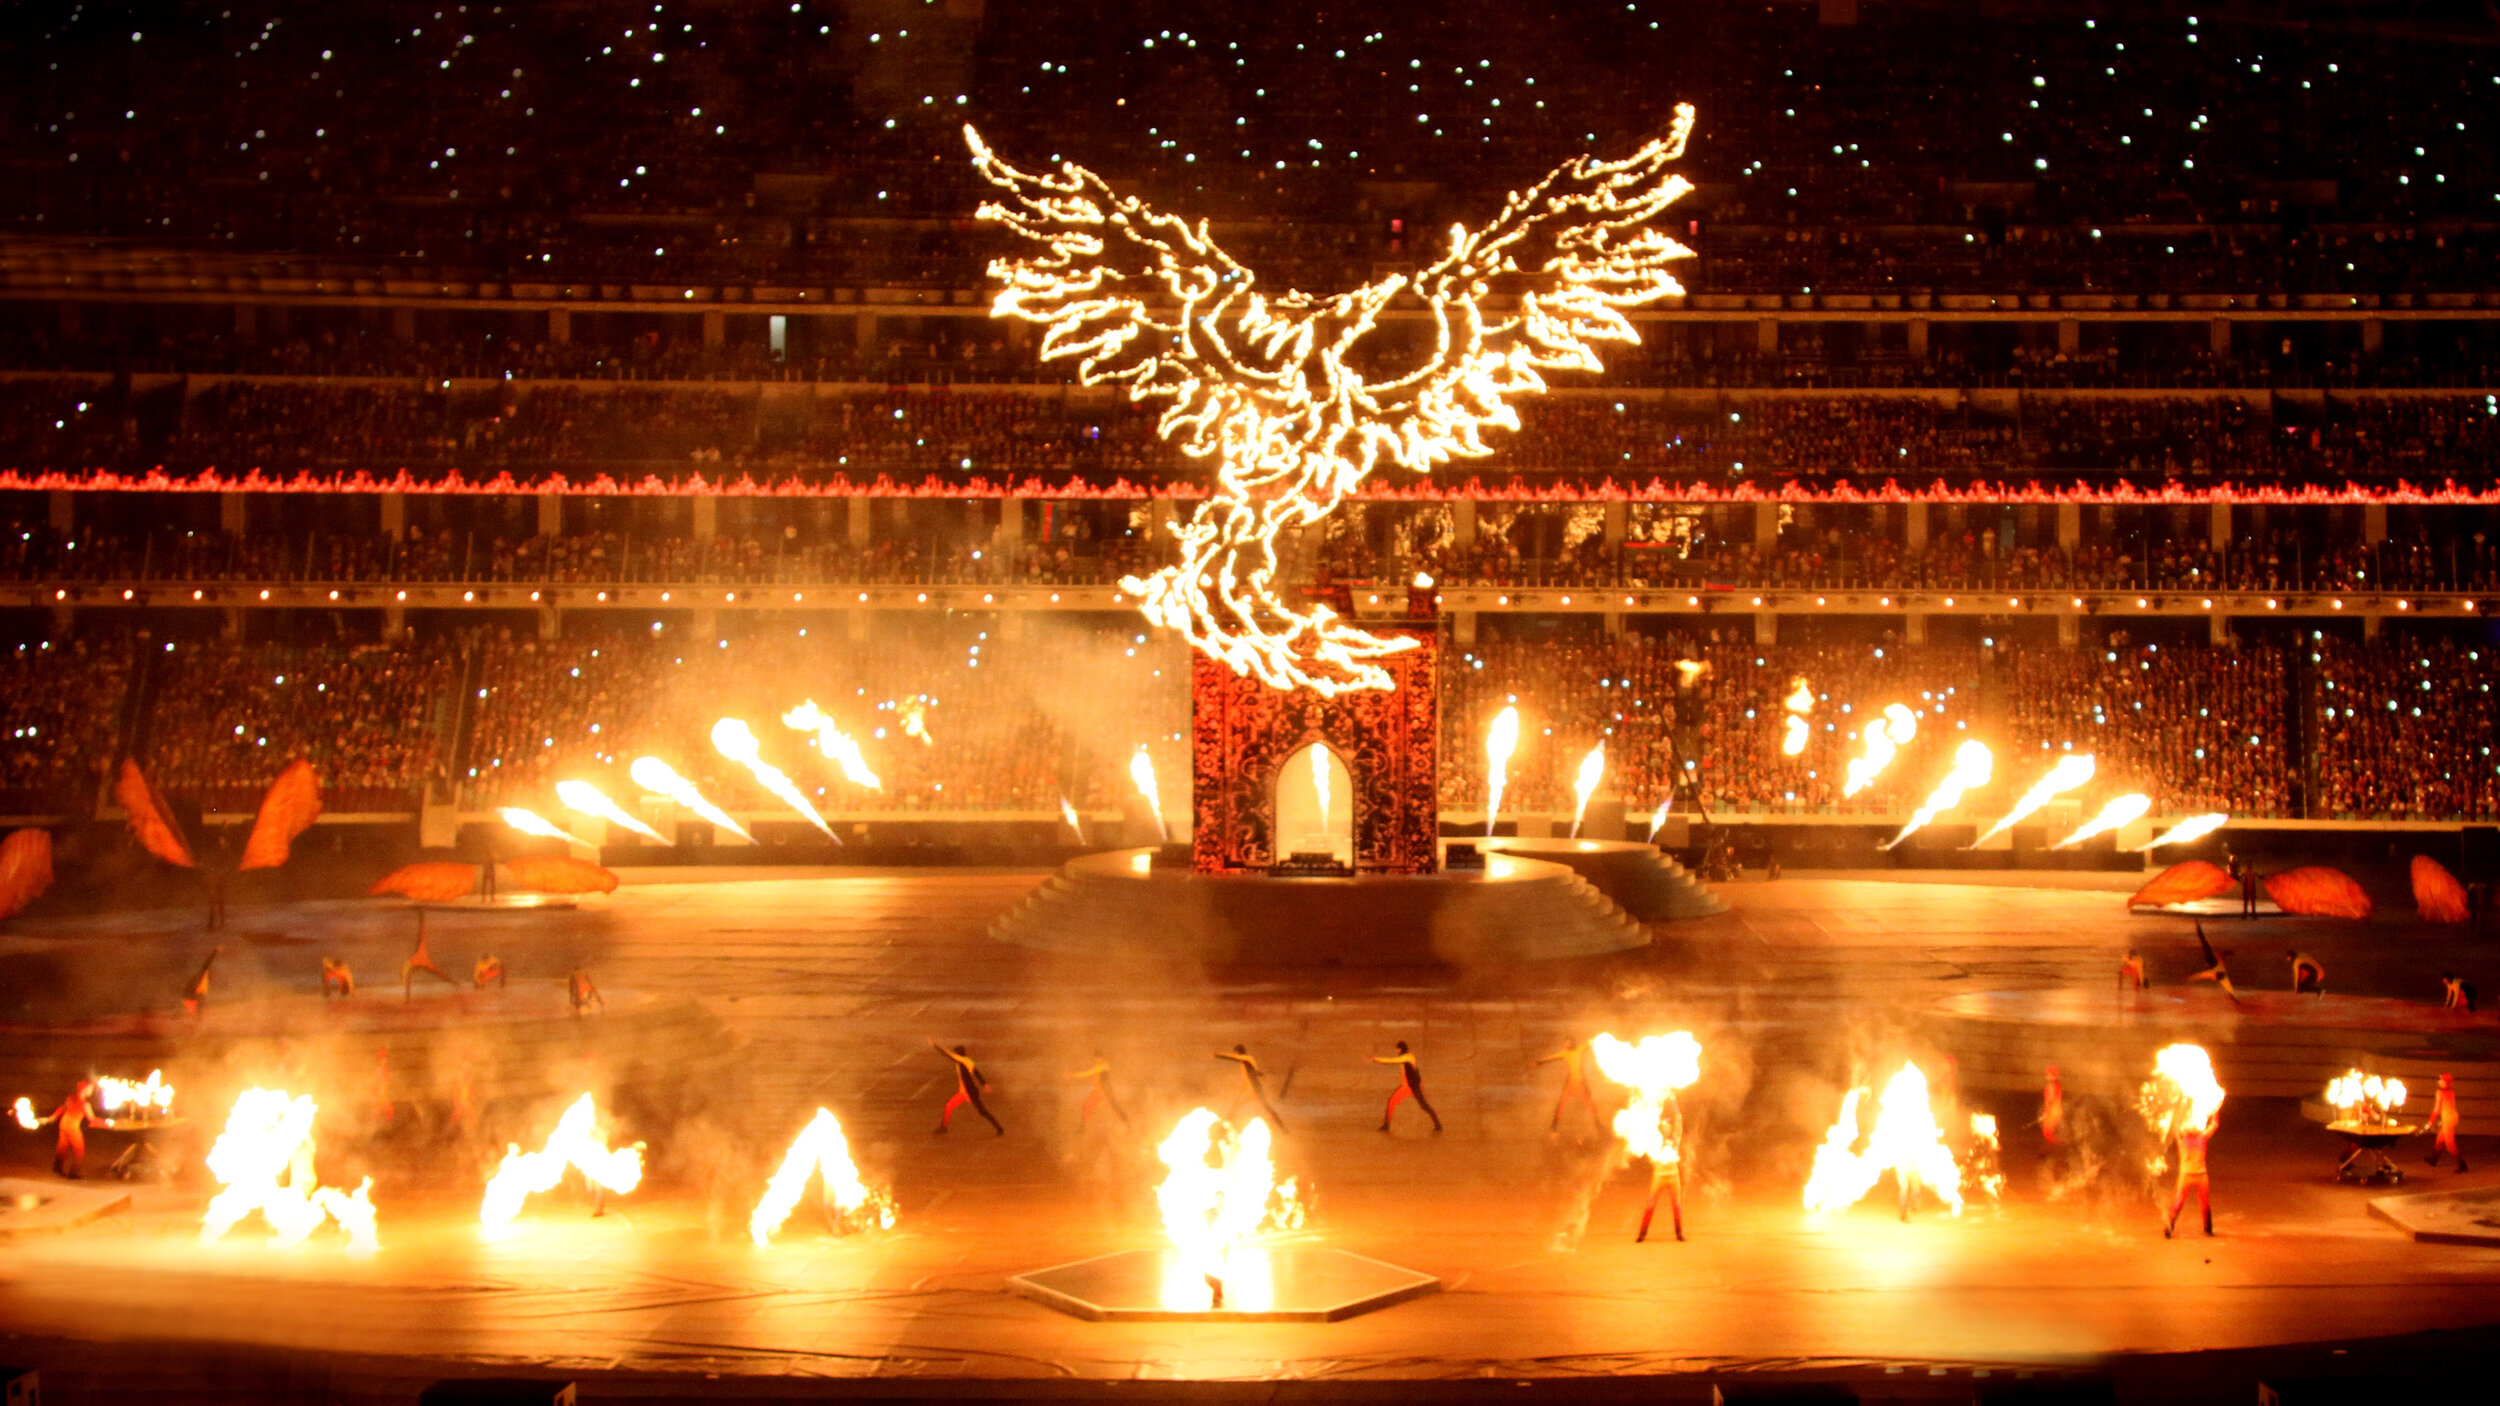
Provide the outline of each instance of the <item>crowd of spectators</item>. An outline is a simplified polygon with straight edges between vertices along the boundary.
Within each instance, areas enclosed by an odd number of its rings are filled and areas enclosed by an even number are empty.
[[[2460,816],[2487,821],[2500,813],[2500,763],[2492,752],[2500,733],[2500,703],[2492,689],[2500,679],[2500,660],[2490,647],[2436,640],[2382,642],[2372,647],[2319,639],[2310,651],[2317,683],[2313,697],[2317,795],[2311,813],[2326,819],[2446,820]]]
[[[101,632],[97,637],[18,644],[0,653],[0,813],[29,813],[76,801],[71,792],[95,786],[119,743],[132,656],[130,642]]]
[[[135,749],[159,790],[191,798],[207,810],[248,811],[287,761],[309,759],[320,778],[326,811],[413,811],[422,790],[445,779],[459,674],[457,656],[450,650],[382,646],[331,648],[169,642],[149,654],[148,704]]]

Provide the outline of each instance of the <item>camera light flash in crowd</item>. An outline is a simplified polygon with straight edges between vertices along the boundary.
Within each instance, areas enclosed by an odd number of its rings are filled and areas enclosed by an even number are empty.
[[[2388,1124],[2396,1121],[2410,1095],[2402,1080],[2384,1078],[2353,1069],[2329,1082],[2324,1093],[2325,1102],[2337,1112],[2336,1123],[2367,1126]]]
[[[1632,1091],[1629,1103],[1615,1114],[1611,1124],[1628,1157],[1649,1160],[1654,1166],[1677,1162],[1681,1152],[1663,1138],[1660,1126],[1666,1100],[1698,1080],[1701,1048],[1694,1035],[1682,1031],[1645,1037],[1633,1044],[1603,1032],[1591,1039],[1590,1050],[1604,1076]]]
[[[1812,711],[1816,700],[1806,676],[1799,675],[1791,678],[1792,689],[1782,702],[1785,713],[1783,721],[1784,732],[1781,747],[1784,756],[1795,757],[1803,752],[1812,733],[1806,718]]]
[[[498,810],[498,816],[508,827],[526,834],[565,841],[570,844],[587,845],[584,841],[532,811],[522,807],[506,806]]]
[[[1602,780],[1605,767],[1605,749],[1602,741],[1586,754],[1579,765],[1574,783],[1575,809],[1571,834],[1575,837],[1579,834],[1587,806]]]
[[[1157,1151],[1168,1172],[1156,1191],[1163,1227],[1177,1253],[1174,1268],[1160,1289],[1165,1308],[1200,1311],[1218,1307],[1254,1313],[1271,1308],[1273,1287],[1265,1255],[1249,1241],[1263,1231],[1298,1229],[1304,1216],[1294,1179],[1277,1182],[1271,1153],[1272,1135],[1264,1119],[1253,1118],[1236,1131],[1206,1108],[1197,1108],[1182,1117]]]
[[[891,1199],[862,1181],[853,1160],[846,1135],[836,1115],[821,1106],[790,1147],[750,1218],[750,1237],[758,1247],[767,1247],[797,1206],[812,1174],[818,1178],[825,1207],[837,1229],[890,1229],[896,1221]]]
[[[743,764],[763,787],[805,818],[829,838],[834,837],[830,827],[806,796],[788,775],[762,759],[760,745],[748,725],[736,718],[721,718],[712,728],[711,739],[716,749],[725,757]]]
[[[590,783],[578,780],[564,780],[557,783],[555,789],[559,800],[568,809],[604,820],[663,844],[670,843],[659,832],[624,810]]]
[[[1488,729],[1487,744],[1488,811],[1485,834],[1493,835],[1505,788],[1507,765],[1516,747],[1519,733],[1519,718],[1516,706],[1505,706],[1494,718]]]
[[[857,740],[840,729],[833,719],[809,699],[782,715],[784,724],[796,730],[815,732],[818,749],[834,763],[848,781],[870,790],[882,790],[881,780],[868,765]]]
[[[1992,776],[1993,755],[1983,743],[1970,739],[1958,746],[1951,770],[1897,835],[1883,847],[1887,850],[1896,846],[1941,814],[1957,805],[1967,790],[1986,785]]]
[[[1900,748],[1915,738],[1917,730],[1917,715],[1902,703],[1886,705],[1878,717],[1869,722],[1863,733],[1865,753],[1847,762],[1843,796],[1853,796],[1870,784],[1892,762]]]
[[[658,758],[646,755],[634,761],[629,768],[629,775],[636,785],[648,792],[665,796],[716,826],[727,829],[744,839],[752,840],[751,834],[732,817],[705,798],[695,786]]]
[[[2142,818],[2151,808],[2150,797],[2140,793],[2131,793],[2111,799],[2092,819],[2050,847],[2054,849],[2067,849],[2099,835],[2117,830]]]
[[[1179,562],[1122,584],[1149,620],[1182,633],[1199,651],[1275,688],[1335,693],[1394,687],[1380,660],[1414,647],[1413,638],[1364,633],[1321,604],[1304,607],[1277,590],[1279,534],[1325,520],[1383,459],[1414,472],[1489,453],[1485,430],[1520,428],[1512,399],[1542,393],[1546,371],[1601,372],[1598,345],[1640,340],[1625,312],[1684,292],[1665,266],[1691,253],[1657,227],[1667,207],[1692,187],[1667,168],[1682,155],[1695,112],[1681,104],[1669,133],[1615,162],[1576,157],[1507,202],[1481,229],[1453,225],[1447,251],[1432,265],[1329,297],[1260,289],[1257,276],[1211,240],[1208,225],[1155,212],[1072,161],[1031,173],[1006,164],[968,125],[964,132],[977,171],[1007,198],[982,203],[977,214],[1039,247],[989,266],[1000,285],[991,314],[1045,324],[1041,360],[1077,359],[1083,384],[1125,383],[1131,399],[1167,402],[1156,431],[1191,456],[1218,461],[1216,489],[1175,532]],[[1364,369],[1380,315],[1402,296],[1420,300],[1436,339],[1423,364],[1373,381]]]
[[[2227,824],[2230,818],[2228,814],[2216,812],[2197,815],[2183,819],[2168,831],[2150,840],[2141,850],[2148,851],[2165,846],[2188,843],[2217,831]]]
[[[1866,1090],[1853,1088],[1845,1097],[1840,1114],[1818,1151],[1804,1194],[1805,1209],[1817,1216],[1844,1210],[1864,1199],[1888,1170],[1895,1178],[1901,1219],[1907,1221],[1914,1192],[1921,1186],[1937,1195],[1957,1217],[1962,1211],[1961,1172],[1945,1142],[1930,1101],[1927,1080],[1915,1063],[1908,1063],[1886,1084],[1878,1101],[1876,1121],[1859,1150],[1859,1111]]]
[[[2090,781],[2097,769],[2093,754],[2078,753],[2061,756],[2047,773],[2022,796],[2011,810],[1974,841],[1971,848],[1975,848],[2035,813],[2058,795],[2081,786]]]
[[[1133,754],[1129,767],[1132,783],[1153,814],[1161,838],[1169,840],[1169,830],[1164,818],[1154,766],[1146,745],[1141,743]]]
[[[370,1200],[371,1177],[366,1177],[352,1194],[320,1185],[315,1174],[313,1131],[318,1109],[312,1097],[253,1087],[239,1094],[204,1164],[222,1188],[211,1200],[202,1221],[201,1243],[214,1243],[248,1215],[258,1211],[271,1230],[270,1245],[288,1247],[302,1244],[326,1222],[335,1222],[347,1236],[349,1254],[368,1254],[378,1248],[375,1209]]]
[[[630,1193],[639,1186],[644,1171],[641,1144],[612,1150],[599,1128],[593,1095],[585,1093],[567,1109],[538,1152],[523,1152],[517,1144],[508,1144],[506,1156],[486,1186],[480,1209],[480,1223],[491,1228],[509,1225],[518,1215],[528,1197],[557,1187],[568,1167],[578,1169],[597,1192]]]
[[[2154,1075],[2139,1090],[2138,1109],[2156,1135],[2156,1150],[2149,1160],[2150,1171],[2157,1176],[2168,1170],[2166,1149],[2182,1129],[2204,1128],[2213,1122],[2227,1095],[2216,1079],[2208,1052],[2198,1044],[2180,1043],[2165,1047],[2156,1054]]]

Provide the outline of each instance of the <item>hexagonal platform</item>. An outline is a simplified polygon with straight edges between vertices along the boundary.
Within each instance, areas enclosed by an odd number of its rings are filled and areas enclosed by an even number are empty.
[[[126,1188],[50,1179],[0,1177],[0,1241],[24,1236],[59,1234],[112,1214],[126,1213],[132,1205],[132,1195]]]
[[[1084,1320],[1112,1322],[1335,1322],[1440,1290],[1439,1279],[1343,1250],[1312,1247],[1257,1248],[1234,1255],[1226,1281],[1226,1306],[1206,1306],[1211,1296],[1203,1278],[1174,1250],[1129,1250],[1011,1277],[1016,1293]]]
[[[2500,1188],[2484,1187],[2458,1191],[2417,1193],[2374,1198],[2367,1204],[2371,1215],[2392,1225],[2421,1243],[2457,1245],[2500,1246]]]

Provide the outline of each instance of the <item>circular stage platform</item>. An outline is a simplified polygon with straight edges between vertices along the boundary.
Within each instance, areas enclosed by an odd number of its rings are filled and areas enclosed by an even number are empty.
[[[1676,860],[1653,845],[1637,842],[1563,838],[1494,837],[1473,842],[1483,851],[1569,867],[1639,921],[1658,922],[1706,916],[1727,911],[1728,904]]]
[[[1642,854],[1657,871],[1654,848],[1620,842],[1565,842],[1578,864],[1513,853],[1501,840],[1480,869],[1448,869],[1425,875],[1286,876],[1262,874],[1212,875],[1154,866],[1151,849],[1109,852],[1074,859],[991,926],[991,936],[1003,942],[1067,954],[1289,966],[1388,966],[1539,961],[1625,951],[1649,945],[1644,909],[1656,909],[1676,877],[1662,871],[1636,886]],[[1645,908],[1631,911],[1576,868],[1598,865],[1614,851],[1627,852],[1604,870]]]
[[[1964,1087],[1997,1090],[2037,1090],[2046,1065],[2057,1064],[2067,1089],[2129,1094],[2147,1078],[2155,1052],[2168,1044],[2193,1041],[2210,1051],[2219,1080],[2231,1094],[2250,1097],[2314,1098],[2329,1080],[2354,1068],[2400,1077],[2427,1093],[2442,1069],[2456,1073],[2461,1105],[2470,1112],[2500,1105],[2500,1018],[2389,998],[2244,992],[2238,1005],[2210,985],[2135,992],[2076,988],[2002,990],[1954,995],[1929,1007],[1929,1023],[1938,1044],[1956,1059]]]

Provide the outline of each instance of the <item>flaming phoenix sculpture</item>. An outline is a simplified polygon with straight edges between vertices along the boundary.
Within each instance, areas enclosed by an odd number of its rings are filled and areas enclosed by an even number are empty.
[[[1413,646],[1356,629],[1324,606],[1299,607],[1276,592],[1278,534],[1322,521],[1385,459],[1413,472],[1489,453],[1483,431],[1520,427],[1513,400],[1545,390],[1545,371],[1602,371],[1597,345],[1639,341],[1624,311],[1684,292],[1665,265],[1691,254],[1654,223],[1691,185],[1667,168],[1682,156],[1695,113],[1681,104],[1669,134],[1614,162],[1578,156],[1518,193],[1480,230],[1453,225],[1448,250],[1432,265],[1331,296],[1260,290],[1257,277],[1212,241],[1207,224],[1158,213],[1072,162],[1052,172],[1025,172],[1002,161],[970,126],[964,131],[979,173],[1007,195],[977,212],[1040,246],[1038,252],[993,262],[994,315],[1045,324],[1042,359],[1077,359],[1084,384],[1125,383],[1132,399],[1166,402],[1157,430],[1192,456],[1218,460],[1216,491],[1178,529],[1179,563],[1124,583],[1153,623],[1181,631],[1197,649],[1278,689],[1308,688],[1324,695],[1394,686],[1377,660]],[[1437,335],[1429,356],[1374,376],[1372,338],[1383,313],[1404,294],[1419,299]]]

